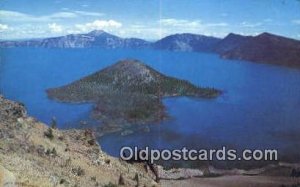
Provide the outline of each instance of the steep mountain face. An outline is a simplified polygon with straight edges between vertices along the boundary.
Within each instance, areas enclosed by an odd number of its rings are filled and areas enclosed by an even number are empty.
[[[237,34],[231,33],[228,35],[223,39],[216,44],[213,48],[214,52],[221,54],[234,49],[237,47],[238,47],[250,39],[252,37],[239,35]]]
[[[48,97],[57,99],[61,101],[70,102],[92,102],[96,103],[93,113],[95,118],[100,119],[107,124],[118,124],[123,125],[127,123],[147,123],[161,120],[166,117],[164,107],[161,101],[161,97],[166,96],[188,96],[208,98],[213,98],[218,96],[221,92],[215,89],[209,88],[201,88],[191,84],[190,82],[166,76],[137,60],[123,60],[98,72],[67,85],[57,88],[47,89]]]
[[[271,34],[268,33],[264,33],[254,37],[236,37],[228,36],[217,45],[215,51],[219,53],[221,57],[225,58],[232,59],[246,60],[259,63],[264,63],[294,67],[300,67],[300,41],[295,40]]]
[[[133,38],[121,38],[110,34],[100,30],[96,30],[86,34],[73,34],[65,36],[42,39],[25,41],[4,41],[0,42],[0,47],[36,47],[57,48],[81,48],[90,47],[113,48],[141,48],[146,47],[150,45],[150,43],[144,40]]]
[[[154,48],[159,49],[163,49],[175,51],[186,51],[207,52],[211,52],[213,48],[221,39],[218,38],[205,36],[201,35],[191,34],[186,33],[184,34],[177,34],[168,36],[158,41],[153,44]]]

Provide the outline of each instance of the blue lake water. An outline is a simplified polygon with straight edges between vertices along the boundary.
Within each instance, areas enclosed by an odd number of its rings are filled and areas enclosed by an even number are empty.
[[[53,116],[57,117],[58,127],[63,128],[78,127],[78,122],[82,120],[89,120],[92,104],[73,104],[61,103],[48,99],[44,89],[63,85],[99,70],[121,59],[128,58],[135,58],[143,61],[149,65],[165,74],[188,80],[197,85],[202,86],[214,87],[225,91],[222,96],[214,100],[194,99],[185,97],[177,98],[168,98],[163,101],[171,118],[158,124],[149,124],[150,132],[145,132],[138,127],[134,129],[135,133],[123,137],[118,133],[110,134],[101,138],[100,143],[103,149],[113,155],[119,155],[119,147],[130,145],[149,146],[155,148],[180,148],[184,146],[191,148],[207,148],[225,146],[237,148],[277,148],[281,157],[300,162],[300,70],[246,62],[220,59],[216,54],[146,50],[107,50],[94,48],[90,49],[50,49],[28,48],[16,48],[14,49],[0,49],[1,56],[0,67],[0,92],[8,98],[20,101],[26,105],[29,114],[46,123],[50,122]]]

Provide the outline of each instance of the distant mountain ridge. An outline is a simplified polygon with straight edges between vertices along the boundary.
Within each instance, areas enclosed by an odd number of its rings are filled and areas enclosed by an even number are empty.
[[[149,48],[162,50],[179,51],[208,52],[219,54],[222,58],[230,59],[245,60],[259,63],[263,63],[300,68],[300,41],[268,33],[263,33],[256,36],[244,36],[232,33],[229,34],[223,39],[201,35],[187,33],[170,35],[155,42],[151,42],[136,38],[122,38],[108,33],[101,30],[96,30],[85,34],[73,34],[59,37],[55,37],[43,39],[35,39],[23,41],[0,41],[0,48],[19,47],[34,47],[57,48],[80,48],[97,47],[109,49],[123,48],[140,49]]]
[[[117,36],[108,33],[101,30],[96,30],[90,32],[86,34],[72,34],[64,36],[47,38],[43,39],[36,39],[24,41],[4,41],[0,42],[0,47],[34,47],[57,48],[77,48],[96,47],[107,48],[111,49],[118,48],[143,48],[149,46],[151,43],[141,39],[135,38],[121,38]]]
[[[214,46],[213,51],[217,53],[222,54],[222,53],[230,51],[239,46],[251,37],[249,36],[244,36],[232,33],[229,33],[225,38],[220,41]]]
[[[236,36],[229,35],[226,37],[216,46],[215,50],[221,57],[229,59],[234,59],[245,60],[260,63],[265,63],[278,65],[282,65],[292,67],[300,67],[300,41],[268,33],[263,33],[254,37],[248,36],[242,36],[234,35]]]
[[[217,43],[221,41],[221,39],[220,38],[210,37],[202,35],[192,34],[188,33],[185,33],[181,34],[177,34],[168,36],[154,43],[153,46],[156,49],[163,49],[175,51],[196,51],[207,52],[211,52],[214,47]]]

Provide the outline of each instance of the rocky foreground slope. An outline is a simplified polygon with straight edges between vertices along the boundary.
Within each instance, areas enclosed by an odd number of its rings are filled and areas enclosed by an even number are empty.
[[[244,170],[220,170],[210,167],[199,169],[187,169],[182,168],[166,170],[159,166],[157,166],[159,178],[162,180],[158,185],[154,180],[155,176],[148,168],[147,172],[143,163],[128,163],[107,155],[100,148],[90,131],[76,130],[70,130],[64,131],[50,128],[33,118],[26,115],[26,110],[22,104],[8,100],[0,96],[0,186],[7,187],[17,186],[24,187],[48,187],[56,186],[79,187],[92,187],[97,186],[106,187],[129,186],[127,187],[139,186],[143,187],[166,186],[185,186],[234,187],[249,186],[272,187],[298,187],[300,183],[300,164],[285,164],[273,165],[263,168],[246,171]]]
[[[154,186],[158,185],[153,181],[154,177],[151,173],[147,173],[142,165],[136,164],[130,164],[113,157],[106,155],[95,141],[92,133],[88,131],[74,130],[63,131],[49,128],[44,124],[31,117],[27,117],[25,108],[22,104],[10,101],[0,96],[0,186],[29,186],[33,187],[54,186],[68,186],[73,187],[78,186],[114,186],[118,185],[127,186],[144,186]]]

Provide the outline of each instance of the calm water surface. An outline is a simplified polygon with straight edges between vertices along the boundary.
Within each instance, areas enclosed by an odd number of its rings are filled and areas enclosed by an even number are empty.
[[[288,68],[237,61],[224,60],[213,54],[176,52],[145,50],[120,50],[86,49],[49,49],[27,48],[18,48],[14,49],[1,49],[0,74],[0,92],[8,98],[23,102],[27,107],[29,114],[46,123],[50,123],[52,117],[56,116],[59,128],[67,128],[78,127],[78,121],[87,120],[93,121],[89,117],[92,104],[73,104],[61,103],[48,99],[44,89],[63,85],[99,70],[121,59],[128,58],[134,58],[139,59],[165,74],[188,80],[197,85],[202,86],[214,87],[225,91],[222,96],[214,100],[194,99],[185,97],[164,99],[164,102],[171,118],[159,124],[149,124],[150,132],[145,132],[140,126],[132,130],[136,132],[127,136],[122,136],[118,133],[110,134],[101,138],[101,145],[104,150],[113,155],[117,155],[121,146],[130,145],[149,146],[155,148],[180,148],[184,146],[191,148],[204,148],[219,147],[223,145],[234,148],[279,148],[280,157],[295,161],[300,161],[300,71]]]

